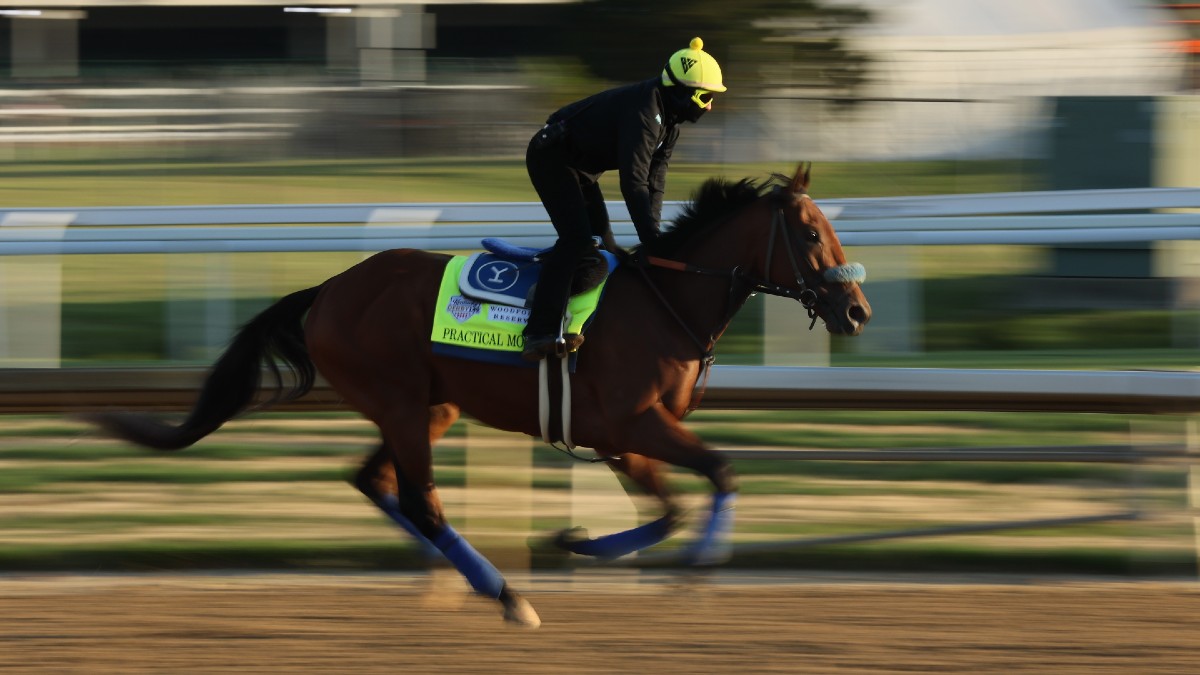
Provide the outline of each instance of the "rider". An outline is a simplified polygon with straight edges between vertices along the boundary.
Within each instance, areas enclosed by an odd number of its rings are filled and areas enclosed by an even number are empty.
[[[594,248],[593,236],[601,238],[604,248],[616,254],[620,251],[612,234],[606,207],[597,181],[606,170],[618,169],[621,191],[640,240],[646,244],[658,236],[666,170],[683,121],[695,122],[712,107],[713,93],[726,92],[718,62],[703,50],[703,41],[696,36],[687,47],[672,54],[659,77],[611,89],[570,104],[553,113],[530,142],[526,159],[529,176],[559,236],[552,252],[544,262],[525,331],[523,358],[536,361],[551,355],[576,351],[583,342],[583,335],[561,333],[572,277],[578,265]]]

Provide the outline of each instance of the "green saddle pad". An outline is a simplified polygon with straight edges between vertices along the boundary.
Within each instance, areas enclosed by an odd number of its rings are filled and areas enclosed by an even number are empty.
[[[441,281],[433,320],[431,338],[434,353],[491,362],[535,366],[519,357],[524,345],[522,333],[529,317],[529,309],[497,302],[476,300],[463,294],[458,281],[468,256],[454,256],[447,265]],[[567,309],[567,333],[584,333],[602,297],[606,281],[595,288],[570,298]]]

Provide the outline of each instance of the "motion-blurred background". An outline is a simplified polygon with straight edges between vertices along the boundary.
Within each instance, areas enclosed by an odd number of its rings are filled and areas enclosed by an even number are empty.
[[[268,0],[28,3],[0,0],[0,211],[11,234],[0,238],[0,368],[29,369],[28,379],[47,368],[207,365],[237,324],[283,293],[317,283],[363,258],[348,252],[5,255],[31,227],[63,227],[72,208],[183,205],[534,201],[522,159],[528,137],[556,107],[609,86],[657,76],[667,56],[698,34],[723,67],[728,91],[700,123],[685,130],[670,168],[667,199],[682,200],[708,176],[763,178],[814,161],[813,195],[824,200],[1057,190],[1195,187],[1200,183],[1200,3],[1129,0],[725,0],[296,4]],[[150,567],[234,559],[288,565],[325,554],[330,564],[395,564],[389,529],[338,482],[373,433],[348,415],[265,418],[169,464],[82,434],[82,428],[56,416],[4,417],[0,425],[0,563],[16,568],[139,560]],[[1200,251],[1191,239],[1123,237],[1114,242],[849,246],[850,257],[866,263],[875,319],[861,338],[830,341],[760,298],[746,308],[720,346],[720,364],[985,368],[1194,369],[1200,338]],[[802,559],[852,566],[911,558],[919,566],[1039,564],[1048,569],[1124,571],[1195,569],[1186,466],[1134,467],[1102,463],[808,462],[747,460],[741,538],[759,540],[975,522],[997,517],[1072,517],[1128,508],[1155,518],[956,538],[953,544],[835,545]],[[909,412],[727,413],[698,413],[695,428],[715,445],[831,449],[1187,445],[1188,419],[1178,416]],[[543,531],[589,512],[575,488],[589,480],[540,447],[531,466],[546,495],[517,531]],[[468,503],[463,429],[439,455],[449,510]],[[62,507],[65,494],[87,499],[90,516]],[[347,541],[360,543],[359,563],[346,562]],[[609,199],[621,199],[612,175],[603,183]],[[1159,215],[1162,208],[1113,209]]]
[[[188,204],[535,201],[521,162],[528,136],[558,106],[612,85],[657,76],[666,56],[698,34],[723,65],[730,89],[713,113],[683,135],[668,182],[668,199],[685,199],[700,181],[714,175],[761,178],[801,160],[817,162],[813,192],[822,198],[1197,185],[1197,5],[1163,5],[1135,0],[816,2],[497,2],[318,6],[257,2],[204,5],[180,2],[37,7],[6,0],[0,6],[0,207],[77,207]],[[1191,281],[1191,242],[1140,242],[977,249],[950,246],[862,248],[881,307],[871,335],[844,349],[863,354],[900,352],[1193,347],[1200,341]],[[81,327],[109,285],[113,300],[168,302],[153,293],[171,286],[180,301],[188,256],[84,257],[62,258],[62,343],[26,335],[30,323],[17,315],[0,325],[0,364],[207,359],[225,338],[217,333],[198,351],[168,335],[187,310],[163,326],[154,323],[174,310],[122,317],[132,327],[114,341]],[[248,317],[261,299],[329,276],[357,258],[332,255],[310,273],[263,272],[311,265],[281,256],[228,256],[231,273],[209,271],[193,285],[212,286],[212,274],[233,278],[234,296],[254,299],[225,323]],[[2,305],[29,303],[29,284],[7,277]],[[1060,280],[1052,299],[1040,290],[1043,274]],[[5,275],[34,274],[10,257]],[[254,272],[268,275],[247,286],[240,281]],[[928,279],[966,276],[950,286]],[[606,195],[621,200],[610,176]],[[116,259],[121,275],[104,272]]]

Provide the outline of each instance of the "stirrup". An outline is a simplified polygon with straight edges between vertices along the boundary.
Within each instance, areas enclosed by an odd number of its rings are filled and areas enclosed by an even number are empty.
[[[569,333],[561,336],[546,335],[526,338],[524,348],[522,352],[522,358],[529,361],[538,361],[552,355],[562,359],[570,353],[577,351],[584,342],[584,336],[580,334]]]

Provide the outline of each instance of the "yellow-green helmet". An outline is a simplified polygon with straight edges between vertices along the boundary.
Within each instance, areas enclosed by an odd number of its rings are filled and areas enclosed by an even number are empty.
[[[727,90],[723,83],[721,68],[715,59],[703,50],[702,38],[696,37],[691,40],[688,48],[677,51],[669,59],[661,75],[662,85],[667,86],[680,86],[701,89],[711,92],[723,92]]]

